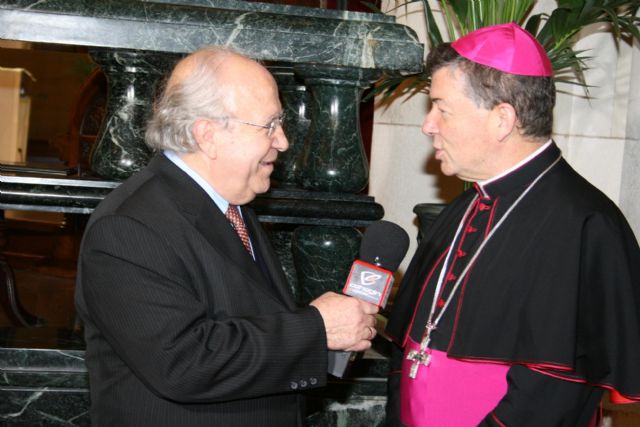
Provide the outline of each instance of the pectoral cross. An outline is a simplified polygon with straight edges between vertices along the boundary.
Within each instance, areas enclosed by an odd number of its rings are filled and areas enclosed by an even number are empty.
[[[431,332],[436,329],[436,325],[434,323],[428,322],[425,328],[425,335],[424,335],[421,343],[420,350],[411,350],[407,355],[406,359],[413,362],[410,368],[409,372],[409,376],[411,379],[415,379],[417,375],[418,370],[421,364],[425,366],[429,366],[430,362],[431,356],[427,349],[430,339]]]
[[[431,357],[428,353],[421,351],[415,350],[411,350],[407,356],[407,360],[411,360],[413,362],[410,368],[409,375],[410,379],[415,379],[417,375],[418,369],[421,364],[425,366],[429,366]]]

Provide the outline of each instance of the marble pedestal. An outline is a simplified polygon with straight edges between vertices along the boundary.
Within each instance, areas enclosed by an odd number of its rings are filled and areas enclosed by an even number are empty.
[[[0,426],[45,426],[49,427],[90,426],[88,410],[90,403],[88,376],[84,362],[84,344],[77,331],[40,328],[1,328],[0,333]],[[326,388],[308,392],[307,422],[309,427],[347,426],[352,427],[375,427],[384,425],[384,408],[385,404],[387,360],[372,351],[375,356],[362,358],[354,366],[349,376],[343,380],[332,380]],[[34,343],[41,344],[48,341],[52,349],[41,349],[33,348]]]

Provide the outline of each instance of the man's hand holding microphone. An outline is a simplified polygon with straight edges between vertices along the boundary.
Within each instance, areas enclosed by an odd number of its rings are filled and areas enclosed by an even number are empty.
[[[396,224],[385,221],[377,221],[368,226],[363,236],[360,249],[360,258],[354,262],[342,292],[355,298],[347,297],[331,292],[326,293],[310,303],[319,310],[324,322],[327,336],[327,344],[329,351],[328,370],[334,376],[343,377],[353,352],[365,351],[371,347],[371,340],[376,336],[375,317],[381,307],[385,307],[393,282],[393,274],[406,254],[409,244],[409,238],[406,232]]]
[[[375,316],[379,309],[377,305],[328,291],[310,303],[319,310],[324,322],[327,338],[327,346],[329,350],[358,351],[363,351],[371,347],[371,341],[375,336],[376,332],[375,325]]]

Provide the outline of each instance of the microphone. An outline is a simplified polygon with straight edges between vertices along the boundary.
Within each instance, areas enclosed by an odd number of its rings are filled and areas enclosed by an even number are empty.
[[[359,257],[352,265],[350,272],[343,289],[343,293],[377,305],[382,308],[386,305],[394,281],[393,274],[406,254],[409,246],[409,237],[405,230],[396,224],[388,221],[376,221],[369,225],[364,232],[361,243]],[[329,351],[328,372],[337,377],[342,378],[351,360],[357,353],[342,351]]]

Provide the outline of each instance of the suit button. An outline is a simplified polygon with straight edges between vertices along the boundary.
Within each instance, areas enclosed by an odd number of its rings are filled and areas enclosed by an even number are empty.
[[[298,383],[293,381],[291,382],[290,383],[290,387],[292,390],[296,390],[298,387]]]
[[[301,380],[300,382],[300,386],[303,388],[307,387],[308,384],[306,380]]]
[[[310,378],[309,382],[310,382],[311,385],[316,385],[318,381],[316,378]]]

